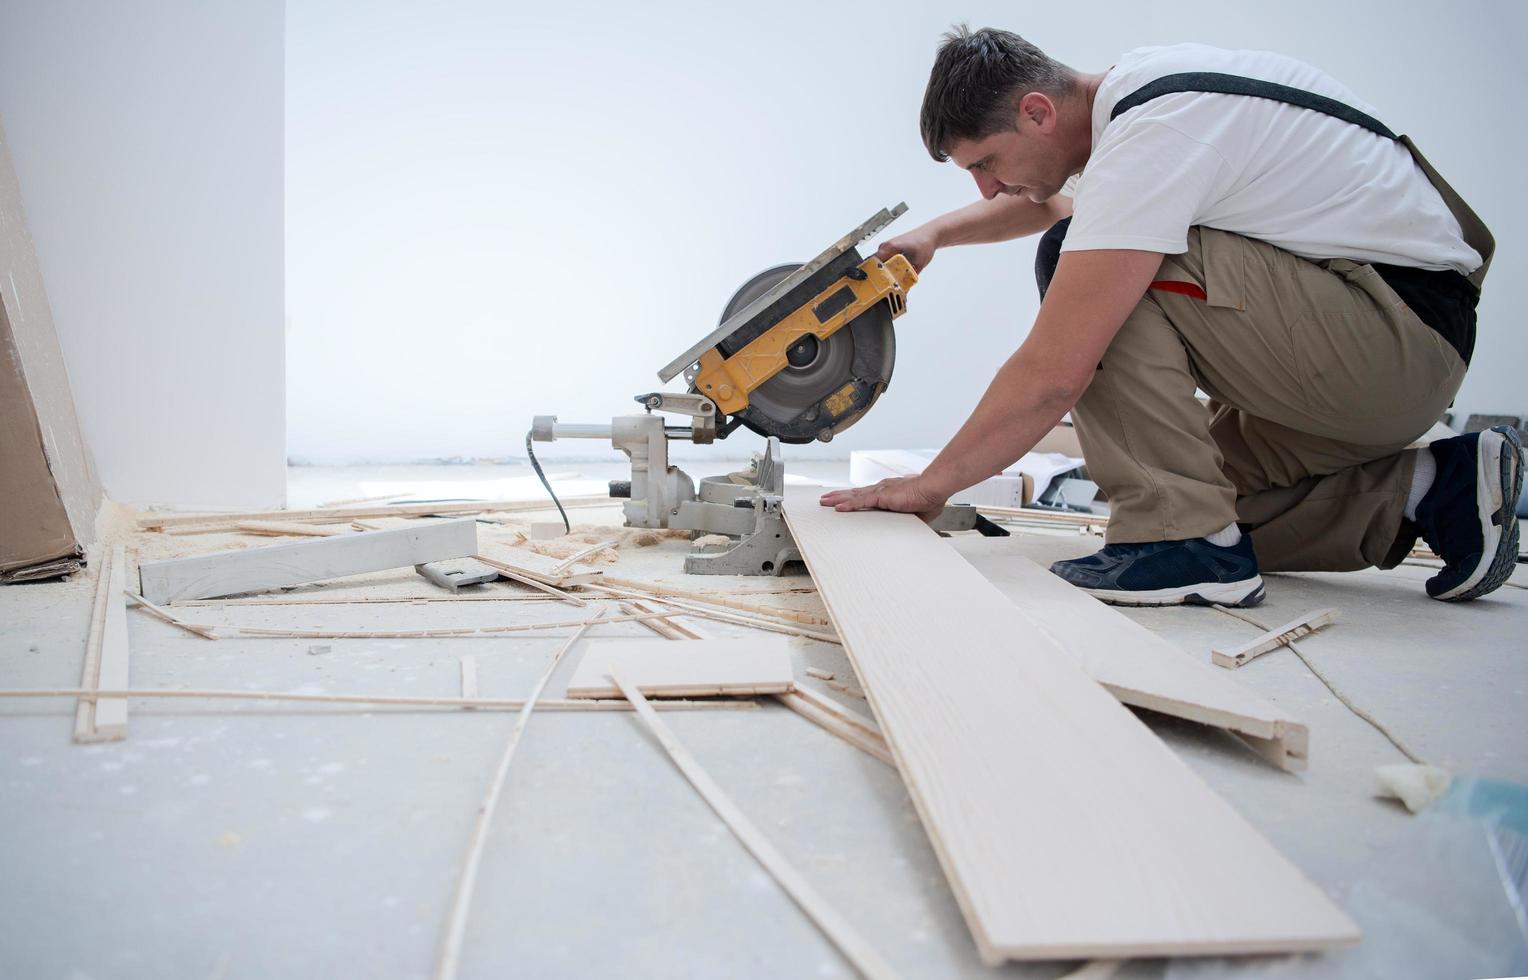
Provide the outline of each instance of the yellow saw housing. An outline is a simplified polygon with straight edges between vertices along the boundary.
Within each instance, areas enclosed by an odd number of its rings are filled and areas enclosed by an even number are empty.
[[[691,389],[714,400],[720,413],[734,416],[748,407],[750,393],[788,366],[787,353],[795,343],[808,334],[822,341],[880,302],[886,302],[894,319],[906,311],[906,293],[919,279],[910,262],[900,253],[884,261],[871,257],[822,291],[728,358],[713,346],[701,355]],[[836,396],[828,396],[823,405],[831,415],[841,415],[833,410]],[[853,386],[849,384],[842,400],[846,408],[852,398]]]

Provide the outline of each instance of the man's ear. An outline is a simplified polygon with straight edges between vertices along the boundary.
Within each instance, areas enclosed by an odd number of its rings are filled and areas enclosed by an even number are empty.
[[[1057,119],[1056,106],[1049,97],[1039,92],[1027,92],[1018,102],[1018,120],[1021,125],[1028,124],[1037,128],[1040,133],[1048,134],[1055,129]]]

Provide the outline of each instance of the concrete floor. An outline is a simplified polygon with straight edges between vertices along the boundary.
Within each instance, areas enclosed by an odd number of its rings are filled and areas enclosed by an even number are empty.
[[[428,974],[475,813],[513,714],[136,700],[127,741],[87,747],[71,745],[72,701],[10,701],[0,704],[0,970],[15,977],[414,977]],[[628,713],[537,714],[517,754],[487,846],[466,940],[462,976],[851,977],[852,969],[731,836]],[[1498,881],[1458,856],[1481,836],[1468,820],[1408,812],[1373,795],[1373,767],[1405,760],[1393,743],[1349,708],[1290,650],[1279,650],[1238,671],[1238,678],[1310,724],[1312,768],[1296,776],[1272,769],[1223,732],[1149,714],[1150,727],[1365,927],[1363,945],[1323,956],[1129,963],[1120,976],[1487,976],[1522,971],[1528,943]],[[896,772],[772,703],[757,709],[667,714],[667,720],[707,771],[905,977],[1062,976],[1074,963],[983,968]],[[1406,566],[1390,572],[1270,576],[1268,602],[1251,614],[1270,627],[1318,606],[1338,606],[1341,622],[1297,644],[1313,666],[1417,755],[1459,773],[1528,784],[1528,574],[1486,600],[1458,607],[1428,601],[1420,589],[1428,569]],[[548,638],[385,640],[201,639],[130,611],[133,686],[456,695],[460,656],[476,656],[485,695],[523,694],[560,641]],[[70,582],[0,588],[0,687],[76,686],[94,583],[86,574]],[[419,604],[207,607],[195,611],[204,623],[382,629],[562,619],[555,603]],[[407,488],[426,499],[520,488],[520,467],[443,467],[382,471],[293,471],[292,507]],[[1256,634],[1257,628],[1214,610],[1132,610],[1129,615],[1194,656]],[[1003,541],[961,539],[956,547],[1008,550],[1044,562],[1097,548],[1099,538],[1028,530]],[[406,569],[300,590],[306,594],[431,595],[432,587]],[[679,582],[685,541],[622,551],[622,575]],[[144,558],[215,550],[255,539],[145,534],[127,542]],[[813,665],[853,679],[840,647],[801,639],[791,644],[798,670]],[[611,478],[616,466],[558,466],[569,486]],[[575,524],[618,524],[616,510],[573,510]],[[841,480],[843,464],[791,467],[796,475]],[[597,627],[590,639],[645,634],[633,623]],[[725,580],[742,590],[777,587],[792,580]],[[505,540],[514,528],[480,525],[485,542]],[[759,599],[819,609],[813,595]],[[557,697],[574,664],[570,656],[547,692]],[[822,689],[854,711],[865,703]]]

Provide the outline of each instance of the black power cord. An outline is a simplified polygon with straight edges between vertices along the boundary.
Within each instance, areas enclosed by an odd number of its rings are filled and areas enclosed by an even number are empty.
[[[533,431],[528,431],[526,436],[525,445],[528,458],[536,474],[557,508],[561,516],[567,533],[571,533],[571,525],[564,509],[557,497],[534,454],[532,446],[532,439]]]

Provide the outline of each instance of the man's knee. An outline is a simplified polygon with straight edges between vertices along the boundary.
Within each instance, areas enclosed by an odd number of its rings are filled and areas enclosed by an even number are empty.
[[[1068,216],[1059,220],[1040,237],[1036,251],[1035,272],[1038,291],[1042,301],[1045,296],[1059,260],[1060,251],[1072,218]]]

